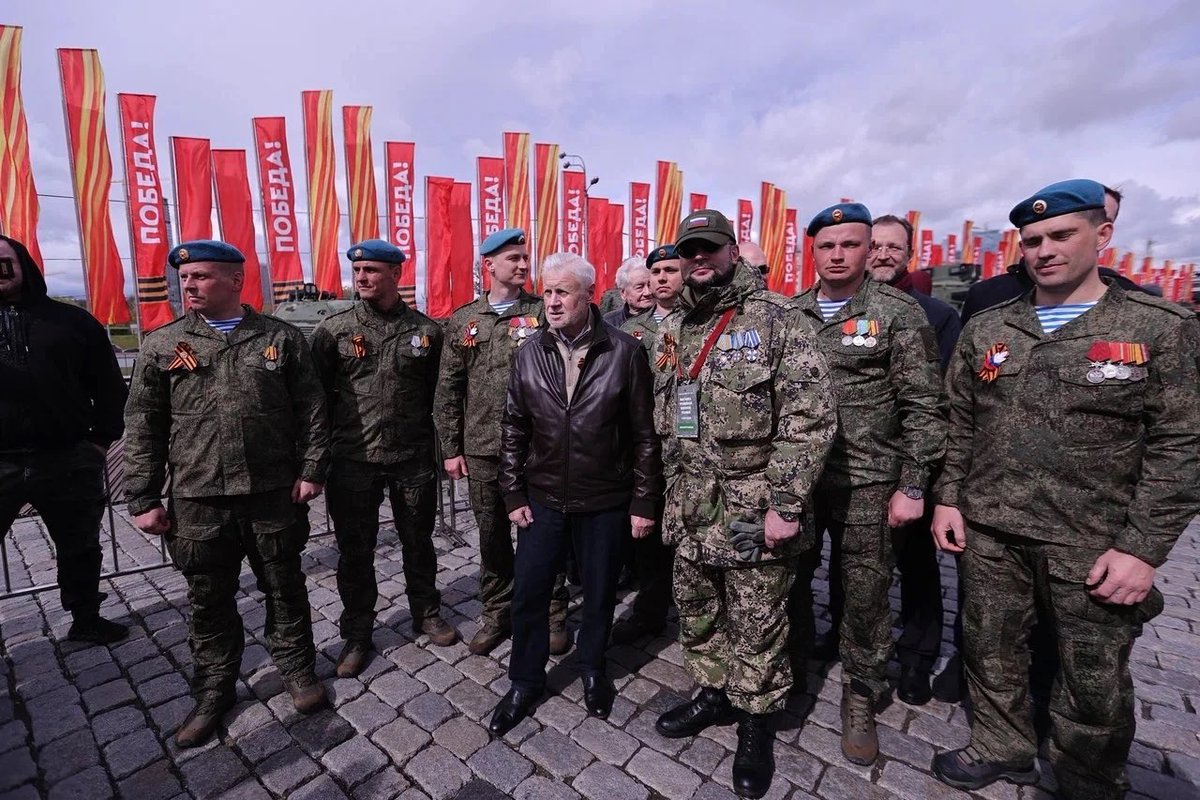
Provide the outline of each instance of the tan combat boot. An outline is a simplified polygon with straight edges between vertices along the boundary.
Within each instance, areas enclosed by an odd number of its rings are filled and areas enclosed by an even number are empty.
[[[852,679],[849,684],[844,684],[841,706],[842,736],[841,746],[843,753],[848,760],[858,765],[871,765],[878,757],[878,743],[874,715],[874,701],[870,688],[857,679]]]
[[[570,634],[565,625],[558,627],[551,627],[549,634],[549,651],[551,655],[562,655],[566,653],[571,649],[572,641]]]
[[[197,747],[207,741],[217,728],[224,713],[235,705],[235,697],[231,694],[223,694],[218,696],[207,696],[198,700],[174,735],[175,744],[181,748]]]
[[[305,714],[312,713],[328,705],[328,698],[324,687],[314,672],[296,678],[283,680],[284,686],[291,696],[295,707],[298,712]]]
[[[432,644],[443,647],[452,645],[461,640],[458,631],[442,619],[440,615],[435,613],[421,621],[420,625],[414,625],[414,633],[418,635],[423,634],[428,635]]]
[[[469,652],[476,655],[484,655],[489,653],[494,649],[506,638],[511,634],[508,626],[498,626],[485,620],[468,645]]]
[[[371,642],[351,640],[346,642],[338,658],[336,665],[336,673],[338,678],[350,678],[358,676],[364,668],[372,648]]]

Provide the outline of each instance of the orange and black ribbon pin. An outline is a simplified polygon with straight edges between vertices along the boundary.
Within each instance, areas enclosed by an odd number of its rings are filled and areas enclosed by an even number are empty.
[[[189,371],[194,371],[198,366],[194,352],[189,344],[183,342],[179,342],[174,349],[175,357],[168,366],[168,371],[176,370],[182,367]]]
[[[351,341],[354,349],[355,356],[358,358],[365,358],[367,354],[366,337],[362,334],[357,334],[352,337]]]

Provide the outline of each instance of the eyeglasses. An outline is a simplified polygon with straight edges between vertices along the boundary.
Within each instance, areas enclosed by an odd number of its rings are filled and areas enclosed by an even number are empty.
[[[904,254],[907,249],[906,247],[894,244],[882,244],[872,243],[869,249],[872,252],[886,252],[896,254]]]
[[[689,259],[693,258],[700,253],[710,255],[717,252],[729,244],[717,244],[705,239],[695,239],[684,242],[676,247],[676,252],[678,256],[685,259]]]

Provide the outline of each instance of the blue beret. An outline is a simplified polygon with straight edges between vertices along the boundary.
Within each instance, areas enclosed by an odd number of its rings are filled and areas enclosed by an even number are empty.
[[[351,262],[366,261],[381,262],[396,265],[402,264],[406,259],[403,251],[398,247],[386,241],[379,239],[370,239],[351,246],[348,250],[346,255]]]
[[[646,258],[646,263],[647,269],[659,261],[677,259],[678,255],[673,244],[667,244],[651,251]]]
[[[1050,184],[1014,207],[1009,216],[1010,222],[1018,228],[1046,219],[1071,213],[1104,208],[1105,191],[1103,185],[1095,181],[1084,179],[1073,179]]]
[[[486,256],[491,255],[507,245],[516,244],[526,244],[526,235],[524,230],[519,228],[511,228],[497,231],[486,237],[480,246],[480,256]]]
[[[860,203],[839,203],[823,210],[813,218],[807,227],[806,234],[811,237],[824,228],[847,223],[864,223],[868,226],[872,226],[872,217],[866,206]]]
[[[241,251],[227,243],[215,240],[195,240],[181,243],[170,251],[168,261],[171,266],[177,269],[184,264],[199,262],[237,263],[245,263],[245,258]]]

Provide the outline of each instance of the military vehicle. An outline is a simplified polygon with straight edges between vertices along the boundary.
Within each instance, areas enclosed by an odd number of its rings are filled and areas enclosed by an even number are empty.
[[[317,325],[328,316],[351,307],[354,301],[350,299],[336,299],[331,293],[320,291],[314,283],[306,283],[301,288],[290,291],[285,300],[275,306],[271,314],[300,328],[306,338],[310,338]]]
[[[971,264],[944,264],[932,268],[932,296],[949,304],[957,310],[961,311],[969,287],[981,279],[982,266]]]

